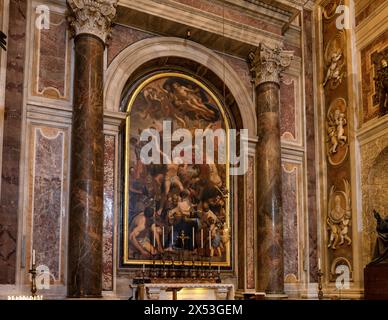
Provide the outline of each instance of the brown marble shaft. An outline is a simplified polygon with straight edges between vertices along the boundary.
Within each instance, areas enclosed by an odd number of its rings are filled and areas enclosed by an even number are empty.
[[[99,39],[91,35],[82,34],[75,37],[75,64],[74,89],[71,164],[71,178],[68,251],[68,297],[100,297],[102,288],[102,249],[103,205],[103,174],[104,164],[103,160],[104,150],[103,119],[103,63],[104,43]]]
[[[258,188],[257,199],[257,221],[258,243],[256,290],[262,292],[269,294],[284,294],[284,272],[283,249],[283,222],[281,196],[281,152],[279,118],[279,84],[272,82],[261,83],[256,89],[258,121],[257,169]]]
[[[17,261],[18,217],[19,205],[20,169],[21,147],[22,141],[23,105],[23,99],[26,45],[26,34],[27,0],[18,1],[12,0],[9,3],[9,30],[8,35],[6,76],[4,110],[4,122],[3,131],[0,135],[0,140],[2,140],[2,161],[0,206],[0,284],[15,284],[16,279]]]

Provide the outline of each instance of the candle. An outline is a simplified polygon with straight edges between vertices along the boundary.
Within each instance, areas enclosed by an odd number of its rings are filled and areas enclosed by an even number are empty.
[[[212,249],[211,240],[211,230],[209,230],[209,248]]]
[[[203,229],[201,229],[201,249],[203,249]]]
[[[32,254],[32,264],[35,265],[35,249],[33,249]]]
[[[321,260],[322,259],[318,258],[318,269],[321,270]]]
[[[153,245],[155,248],[156,244],[156,226],[154,227],[153,238]]]
[[[164,246],[165,241],[164,234],[164,225],[162,228],[162,249]]]
[[[174,227],[172,224],[171,231],[171,248],[173,246],[174,238]]]
[[[194,250],[195,244],[195,230],[193,226],[192,229],[192,246]]]

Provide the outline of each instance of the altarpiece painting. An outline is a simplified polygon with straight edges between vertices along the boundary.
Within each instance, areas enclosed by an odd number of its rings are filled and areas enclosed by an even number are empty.
[[[124,165],[125,177],[124,200],[124,248],[123,261],[125,265],[158,264],[174,260],[177,264],[209,262],[214,266],[230,267],[231,253],[231,225],[229,167],[228,161],[221,163],[217,162],[218,144],[217,139],[228,139],[229,121],[224,109],[216,95],[203,83],[188,75],[174,72],[154,74],[148,77],[133,89],[128,103],[125,139],[125,156]],[[192,161],[171,158],[171,163],[162,160],[172,154],[162,148],[166,142],[165,123],[169,123],[171,132],[185,128],[194,138],[196,129],[211,130],[223,129],[226,134],[224,138],[216,136],[214,146],[214,163],[208,163],[205,158],[202,164],[195,161],[195,149],[192,153]],[[145,164],[141,157],[141,150],[149,142],[141,140],[141,134],[146,128],[158,133],[160,140],[160,162]],[[172,138],[171,145],[172,150],[179,143]],[[229,147],[225,148],[228,158]]]

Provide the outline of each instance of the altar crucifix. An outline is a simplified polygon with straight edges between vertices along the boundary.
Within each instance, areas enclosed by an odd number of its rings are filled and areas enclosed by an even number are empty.
[[[190,237],[185,235],[185,233],[183,229],[180,234],[177,238],[177,239],[181,240],[182,246],[182,250],[186,249],[185,248],[185,240],[190,239]]]

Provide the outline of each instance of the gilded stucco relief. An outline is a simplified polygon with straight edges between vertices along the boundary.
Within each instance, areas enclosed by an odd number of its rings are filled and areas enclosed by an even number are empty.
[[[327,137],[327,154],[330,164],[334,165],[338,165],[342,163],[346,157],[348,150],[348,131],[347,127],[348,123],[347,118],[347,106],[346,101],[342,98],[338,98],[332,102],[328,110],[327,115],[326,125],[327,127],[326,131]]]

